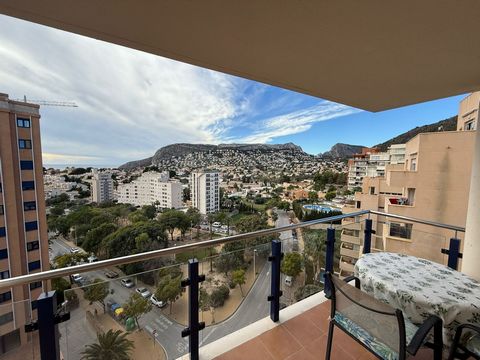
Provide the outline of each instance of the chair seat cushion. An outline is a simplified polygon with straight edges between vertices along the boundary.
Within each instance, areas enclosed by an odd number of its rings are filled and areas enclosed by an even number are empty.
[[[336,312],[334,319],[341,326],[349,333],[356,338],[368,348],[383,359],[392,360],[398,359],[398,352],[376,338],[368,331],[340,312]],[[412,323],[408,319],[404,319],[405,323],[406,337],[407,346],[419,328]],[[382,324],[375,324],[377,327]]]
[[[475,334],[475,335],[468,339],[465,345],[466,348],[471,352],[478,356],[480,356],[480,336],[479,334]]]

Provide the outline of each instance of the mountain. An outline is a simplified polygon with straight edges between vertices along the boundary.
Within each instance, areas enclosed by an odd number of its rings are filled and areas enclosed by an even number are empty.
[[[390,145],[398,144],[402,144],[407,142],[417,135],[421,133],[433,132],[448,131],[455,131],[457,128],[457,116],[453,116],[453,117],[446,119],[440,121],[432,124],[416,127],[413,129],[399,135],[383,143],[376,145],[381,151],[386,151]]]
[[[152,157],[136,161],[132,161],[122,165],[118,168],[126,170],[153,165],[158,166],[169,162],[173,159],[187,158],[205,153],[215,158],[219,157],[230,156],[232,152],[236,154],[263,153],[271,153],[280,152],[293,153],[305,156],[312,156],[303,152],[302,148],[292,143],[280,144],[221,144],[217,145],[178,143],[165,146],[156,151]]]
[[[349,158],[353,155],[361,152],[362,148],[366,147],[365,146],[357,145],[353,145],[341,143],[336,143],[338,144],[333,145],[330,150],[322,154],[319,154],[320,157],[327,158],[335,158],[344,159]]]

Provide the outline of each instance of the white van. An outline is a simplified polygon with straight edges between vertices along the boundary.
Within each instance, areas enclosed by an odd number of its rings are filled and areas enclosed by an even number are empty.
[[[285,279],[285,285],[290,286],[292,286],[293,280],[294,279],[290,276],[286,276]]]

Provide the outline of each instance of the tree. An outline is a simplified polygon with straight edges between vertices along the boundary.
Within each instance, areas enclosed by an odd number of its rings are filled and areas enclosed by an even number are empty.
[[[302,271],[302,258],[301,254],[296,252],[291,252],[293,253],[287,253],[284,257],[282,261],[281,268],[281,270],[285,275],[290,276],[294,278]]]
[[[97,343],[89,344],[81,354],[82,355],[81,360],[129,360],[131,357],[131,353],[134,348],[134,342],[126,338],[127,334],[119,330],[114,331],[111,329],[104,333],[97,333]]]
[[[155,206],[153,205],[145,205],[142,207],[142,211],[144,215],[147,219],[153,219],[156,217],[156,213],[157,211]]]
[[[311,201],[317,201],[318,199],[318,195],[316,191],[310,191],[308,194],[308,199]]]
[[[296,300],[299,301],[321,291],[322,289],[319,285],[309,284],[304,286],[297,289],[294,294]]]
[[[151,311],[152,309],[152,305],[148,299],[144,298],[139,294],[135,292],[131,294],[127,302],[123,306],[125,313],[126,317],[131,317],[134,319],[138,329],[141,329],[138,321],[141,316]]]
[[[185,202],[191,200],[191,190],[187,187],[183,189],[183,201]]]
[[[181,276],[172,277],[171,274],[167,276],[163,277],[160,281],[155,293],[155,297],[160,300],[171,305],[169,309],[171,315],[172,309],[173,303],[179,299],[182,293],[181,280]]]
[[[167,230],[171,237],[171,241],[173,242],[173,236],[175,229],[180,227],[181,223],[184,213],[176,210],[168,210],[164,212],[160,216],[159,220],[160,224]]]
[[[305,255],[312,259],[314,271],[314,276],[316,277],[320,270],[321,264],[325,257],[325,243],[326,237],[324,231],[317,231],[311,232],[303,231],[304,249]]]
[[[88,254],[82,253],[70,254],[72,253],[65,253],[67,254],[60,255],[54,258],[54,264],[55,262],[57,268],[63,268],[76,265],[78,263],[86,261],[88,257]]]
[[[147,250],[148,248],[149,243],[150,245],[151,240],[148,234],[149,233],[140,233],[135,239],[136,248],[140,251],[142,252]]]
[[[246,277],[245,270],[243,269],[238,269],[232,272],[232,281],[235,285],[239,285],[241,291],[242,297],[244,297],[243,288],[242,290],[242,285],[244,285],[246,281]]]
[[[89,230],[86,235],[84,241],[82,242],[82,246],[85,251],[90,252],[97,253],[99,249],[101,243],[104,238],[117,230],[117,226],[112,223],[104,223],[104,224]]]
[[[210,236],[212,236],[213,232],[212,224],[216,221],[216,216],[218,216],[214,213],[210,213],[208,214],[207,215],[207,221],[209,225],[210,232]]]
[[[325,199],[328,201],[330,201],[336,197],[336,192],[334,191],[330,192],[327,192],[326,196],[325,194]]]
[[[197,227],[197,239],[199,236],[199,226],[202,218],[200,213],[199,213],[198,209],[194,208],[189,208],[186,213],[190,220],[191,225]]]
[[[57,299],[58,303],[62,303],[64,301],[65,297],[65,291],[71,289],[71,285],[69,281],[68,281],[64,278],[55,278],[51,280],[52,290],[56,290],[58,298]]]
[[[129,221],[132,223],[144,222],[148,220],[147,215],[146,217],[142,210],[138,210],[136,211],[131,213],[128,217]]]
[[[102,305],[105,313],[105,306],[104,299],[108,296],[109,292],[109,284],[102,279],[96,278],[91,285],[90,285],[85,289],[84,296],[85,299],[90,302],[90,304],[96,301],[100,302]]]

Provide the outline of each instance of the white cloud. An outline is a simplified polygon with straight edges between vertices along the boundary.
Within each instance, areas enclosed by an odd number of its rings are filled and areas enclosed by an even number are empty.
[[[26,96],[31,99],[56,100],[72,100],[78,104],[79,108],[41,107],[42,143],[46,163],[55,160],[76,163],[84,160],[96,164],[115,164],[151,156],[158,147],[177,142],[216,143],[231,141],[254,142],[268,142],[277,137],[306,131],[316,122],[351,113],[354,109],[323,101],[317,106],[296,112],[304,96],[277,89],[279,96],[272,96],[272,87],[107,43],[0,15],[0,92],[8,93],[11,98]],[[250,130],[246,136],[232,135],[240,125]],[[266,113],[281,113],[282,109],[291,113],[271,118]],[[270,91],[268,102],[263,98]],[[251,119],[266,118],[257,122]]]
[[[264,119],[257,121],[251,134],[240,138],[236,137],[230,138],[229,141],[234,142],[259,143],[267,143],[278,137],[296,134],[307,131],[312,127],[314,123],[352,114],[360,110],[343,105],[326,101],[321,101],[320,103],[311,107],[278,116]]]

